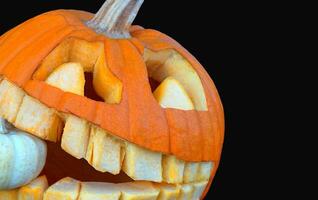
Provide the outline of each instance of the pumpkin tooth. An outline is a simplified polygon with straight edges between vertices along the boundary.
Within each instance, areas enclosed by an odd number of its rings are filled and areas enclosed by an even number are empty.
[[[59,139],[62,125],[62,121],[58,116],[54,109],[48,108],[38,101],[33,98],[29,96],[25,95],[17,115],[16,120],[14,123],[14,126],[20,129],[28,132],[34,135],[43,139],[55,142]]]
[[[182,183],[183,181],[183,177],[185,162],[176,158],[175,156],[171,155],[165,155],[164,154],[162,163],[163,165],[163,178],[164,182],[169,183]]]
[[[35,179],[28,184],[19,188],[11,190],[0,190],[0,200],[41,200],[43,199],[43,195],[45,191],[48,187],[48,183],[45,175],[44,175]]]
[[[176,200],[178,197],[179,196],[180,188],[176,185],[161,183],[155,183],[154,185],[158,190],[159,188],[160,192],[157,200]]]
[[[208,181],[205,181],[201,182],[193,183],[193,191],[192,198],[193,200],[197,200],[200,199],[208,183]]]
[[[85,157],[87,153],[87,149],[89,136],[89,125],[87,121],[71,115],[65,117],[66,119],[65,126],[63,131],[61,145],[62,149],[74,157],[80,159]],[[59,66],[49,75],[45,81],[48,84],[58,88],[64,91],[84,96],[84,90],[85,82],[84,69],[80,63],[65,63]]]
[[[198,162],[187,162],[185,165],[183,177],[183,182],[186,183],[190,183],[196,181],[199,168],[200,163]]]
[[[209,179],[211,175],[211,170],[213,169],[214,165],[214,163],[212,162],[201,162],[199,166],[197,177],[197,180],[195,181],[205,181],[209,180]]]
[[[77,200],[80,192],[81,184],[80,182],[74,179],[67,177],[60,180],[51,186],[45,191],[43,200]]]
[[[10,122],[13,123],[15,120],[21,104],[24,94],[23,90],[18,87],[5,79],[1,81],[0,86],[0,116],[6,119]]]
[[[140,147],[134,144],[126,142],[126,146],[125,150],[126,152],[123,167],[123,171],[134,180],[147,180],[155,182],[162,182],[162,154],[157,152],[150,151]]]
[[[89,134],[89,125],[87,121],[71,115],[66,117],[65,127],[63,131],[61,145],[62,149],[68,153],[76,158],[80,159],[85,157],[87,149]],[[72,93],[79,95],[84,96],[84,91],[85,81],[84,70],[81,64],[77,63],[69,62],[70,63],[65,63],[57,67],[47,78],[45,82],[64,91]]]
[[[142,200],[156,200],[159,194],[159,189],[155,188],[153,184],[150,182],[141,181],[137,181],[135,182],[123,183],[117,184],[117,187],[121,190],[122,194],[120,199],[123,200],[137,200],[135,199]]]
[[[193,195],[194,189],[192,185],[193,184],[185,184],[181,185],[178,185],[178,186],[180,190],[179,196],[178,196],[177,200],[191,200]]]
[[[100,200],[104,199],[111,200],[119,200],[120,196],[121,196],[121,192],[116,185],[116,184],[109,183],[93,182],[84,182],[82,183],[81,184],[81,189],[80,194],[78,199],[81,200]]]
[[[61,145],[62,149],[66,151],[69,154],[78,159],[85,158],[86,153],[88,144],[90,127],[88,122],[85,120],[72,115],[68,115],[64,128],[62,136]]]
[[[125,151],[122,150],[122,144],[117,140],[113,137],[107,134],[107,132],[100,128],[96,127],[92,127],[91,129],[86,159],[96,170],[103,172],[108,172],[114,174],[119,174],[121,167]]]
[[[0,200],[14,200],[18,199],[18,189],[15,189],[11,190],[0,190]]]
[[[43,199],[43,195],[45,191],[48,187],[48,183],[45,175],[44,175],[37,178],[28,184],[20,188],[18,192],[18,199],[21,200],[38,200]]]

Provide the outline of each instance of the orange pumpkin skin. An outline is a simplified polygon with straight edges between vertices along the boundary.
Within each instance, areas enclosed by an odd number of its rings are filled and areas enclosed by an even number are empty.
[[[134,26],[131,29],[132,39],[111,39],[96,33],[85,25],[83,21],[89,20],[93,14],[80,11],[68,10],[58,10],[42,14],[21,24],[0,37],[0,76],[2,75],[15,84],[24,89],[26,93],[40,101],[44,104],[61,112],[74,114],[91,122],[101,127],[114,135],[153,151],[157,151],[167,154],[172,154],[185,161],[215,161],[215,166],[211,172],[210,185],[220,160],[224,134],[224,117],[222,105],[216,88],[212,80],[204,69],[194,57],[178,43],[169,37],[157,31]],[[31,78],[41,62],[55,47],[67,38],[76,38],[92,42],[97,41],[104,43],[107,66],[123,83],[122,101],[118,104],[109,104],[92,100],[88,98],[65,92],[47,84],[43,80]],[[152,95],[145,64],[142,57],[144,47],[153,51],[173,49],[188,60],[199,76],[205,92],[208,111],[186,111],[174,109],[162,109]],[[48,74],[52,71],[47,70]]]

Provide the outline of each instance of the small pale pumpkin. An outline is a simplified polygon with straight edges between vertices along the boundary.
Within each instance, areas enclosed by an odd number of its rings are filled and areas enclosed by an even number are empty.
[[[29,134],[16,130],[12,130],[3,119],[0,118],[0,189],[13,189],[24,185],[28,183],[34,179],[39,175],[45,164],[47,151],[45,142]]]
[[[54,199],[202,199],[208,190],[219,163],[223,140],[224,128],[223,108],[219,96],[212,80],[197,60],[179,44],[169,37],[157,31],[130,25],[144,0],[108,0],[94,17],[88,12],[69,10],[57,10],[40,15],[11,30],[0,37],[0,116],[7,120],[17,128],[47,141],[48,151],[47,160],[42,173],[46,175],[51,186],[47,189],[42,180],[39,198]],[[0,195],[11,195],[13,199],[20,197],[24,190],[20,189],[0,191]]]

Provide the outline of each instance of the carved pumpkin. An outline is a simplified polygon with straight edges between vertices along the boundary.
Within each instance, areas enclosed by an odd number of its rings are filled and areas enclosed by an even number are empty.
[[[40,177],[16,189],[0,191],[0,198],[15,199],[27,194],[29,199],[66,199],[202,199],[208,190],[219,163],[223,140],[224,124],[223,108],[219,96],[212,80],[196,59],[179,44],[169,37],[157,31],[136,26],[130,26],[144,0],[108,0],[94,17],[90,13],[72,10],[60,10],[48,12],[27,21],[11,30],[0,37],[0,116],[17,128],[47,142],[47,160]],[[34,178],[39,174],[33,173]]]

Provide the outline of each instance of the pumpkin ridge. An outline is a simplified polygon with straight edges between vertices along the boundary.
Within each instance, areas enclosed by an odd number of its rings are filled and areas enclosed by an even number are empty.
[[[11,167],[12,167],[16,161],[16,157],[14,156],[13,155],[13,159],[9,160],[11,161],[11,165],[10,163]],[[12,146],[14,150],[15,149],[15,143],[14,145],[13,141],[9,140],[9,141],[11,145],[11,148]],[[12,176],[13,170],[10,170],[10,176]],[[14,153],[15,151],[12,152]]]
[[[141,30],[137,30],[133,32],[132,31],[133,36],[137,38],[142,38],[142,40],[149,40],[160,41],[160,42],[169,44],[171,46],[170,42],[171,44],[172,42],[172,46],[177,46],[181,48],[183,48],[181,44],[180,44],[176,41],[167,35],[156,30],[152,29],[139,29]]]
[[[0,38],[0,46],[6,41],[11,34],[12,33],[13,33],[15,29],[13,29],[3,34]]]
[[[217,130],[216,133],[216,135],[217,133],[216,138],[219,138],[219,140],[217,141],[219,145],[218,144],[218,148],[216,148],[216,149],[215,153],[216,151],[220,157],[221,155],[221,154],[223,143],[223,138],[221,132],[224,132],[224,130],[222,130],[220,126],[215,126],[217,127],[216,130]],[[215,123],[218,124],[220,123],[220,121],[219,117],[215,117],[217,122]],[[212,114],[211,112],[210,117]]]
[[[63,10],[58,10],[57,12],[57,16],[61,16],[65,21],[67,25],[72,26],[79,26],[84,27],[84,26],[81,22],[77,22],[81,20],[76,21],[78,20],[71,21],[69,18],[71,17],[67,16],[68,13]]]
[[[201,122],[200,117],[198,113],[199,112],[194,112],[195,117],[198,122],[199,133],[200,139],[200,143],[203,144],[204,144],[204,140],[203,133],[204,135],[203,130],[204,132]],[[208,146],[206,145],[201,145],[200,148],[199,152],[201,153],[201,160],[204,160],[205,158],[204,153],[205,155],[205,146]]]
[[[209,82],[211,83],[207,83],[206,80],[203,80],[206,85],[212,85],[213,88],[209,87],[206,87],[206,89],[208,93],[212,93],[214,95],[210,95],[209,97],[213,103],[214,104],[209,105],[209,110],[212,110],[217,113],[208,112],[210,123],[211,124],[218,124],[215,127],[211,128],[217,130],[213,132],[218,135],[214,137],[220,138],[219,139],[218,143],[222,146],[218,148],[222,148],[223,144],[224,137],[223,139],[223,137],[224,129],[218,125],[224,124],[224,121],[222,120],[224,117],[224,113],[221,101],[220,102],[220,97],[212,80],[209,76],[208,76],[206,71],[204,71],[205,75],[209,78]],[[217,152],[220,156],[222,150],[217,148]],[[212,119],[214,119],[218,122],[214,123],[213,123]],[[222,121],[222,122],[220,121],[221,119]]]
[[[183,153],[182,156],[179,152],[179,155],[178,153],[180,150],[180,145],[177,144],[179,143],[185,145],[183,139],[184,141],[184,137],[181,136],[186,132],[184,127],[188,125],[185,125],[186,119],[185,121],[185,116],[181,114],[183,112],[180,110],[174,110],[177,112],[173,112],[173,109],[165,109],[165,115],[168,125],[170,134],[171,133],[173,133],[174,134],[171,134],[170,143],[171,154],[176,155],[178,155],[181,157],[185,157],[184,152],[181,153]],[[179,123],[175,123],[177,119]],[[177,118],[176,116],[177,114]]]
[[[123,57],[119,43],[117,40],[109,39],[110,38],[105,38],[104,41],[104,48],[105,58],[106,64],[109,69],[116,77],[122,81],[123,81],[123,77],[124,75],[122,71],[122,67],[124,67],[124,63],[121,61],[117,61],[117,60],[120,56],[120,60],[123,60]],[[115,64],[112,58],[116,58],[116,59],[116,63]],[[115,57],[117,55],[118,56],[117,58]],[[124,94],[124,89],[123,92]]]
[[[91,31],[93,30],[88,29],[84,27],[84,28],[81,29],[77,29],[72,32],[72,33],[69,37],[78,39],[82,39],[82,40],[84,39],[88,41],[98,41],[102,42],[102,40],[99,40],[97,35],[96,37],[93,32]]]
[[[124,84],[123,85],[123,97],[125,92],[126,101],[127,101],[126,107],[128,122],[128,127],[129,141],[132,141],[134,136],[133,135],[132,127],[131,123],[132,119],[131,112],[131,104],[128,92],[127,84],[128,84],[125,79],[124,77],[123,80],[122,80]],[[118,42],[119,46],[120,49],[124,48],[120,43],[122,42]],[[121,50],[121,56],[124,58],[123,52]],[[121,71],[122,71],[124,67],[128,67],[126,66],[121,66]],[[123,58],[122,60],[124,60]]]
[[[67,24],[67,25],[72,26],[76,26],[76,24],[71,23],[67,17],[65,15],[61,14],[56,14],[59,16],[63,17],[63,18]],[[79,25],[78,24],[78,26],[79,26]]]
[[[7,38],[17,31],[17,30],[21,30],[19,29],[24,26],[28,23],[30,23],[34,21],[36,21],[40,18],[48,15],[52,13],[48,12],[46,13],[41,14],[43,15],[36,16],[26,21],[24,21],[24,22],[9,30],[2,35],[0,37],[0,46],[3,44],[1,43],[5,41],[5,38]]]
[[[129,102],[128,104],[129,99],[127,91],[126,81],[125,83],[123,68],[125,67],[125,65],[122,52],[121,47],[118,40],[115,40],[105,37],[104,41],[105,57],[106,64],[110,71],[123,83],[122,94],[121,100],[119,104],[108,105],[106,106],[118,107],[119,111],[125,113],[129,113],[130,107]],[[128,141],[132,139],[131,133],[129,130],[131,129],[130,124],[130,116],[129,114],[125,114],[125,119],[120,119],[125,121],[126,122],[121,125],[126,127],[125,128],[126,132],[125,133],[121,133],[115,134],[119,137],[126,138]],[[104,128],[108,125],[103,126],[105,127],[101,126]],[[103,125],[103,122],[100,124]]]
[[[47,105],[50,108],[54,108],[58,106],[60,102],[59,101],[55,101],[55,102],[52,100],[57,99],[61,100],[62,98],[62,93],[60,92],[61,93],[56,92],[48,94],[43,92],[43,90],[47,89],[44,87],[48,85],[42,84],[44,85],[40,85],[43,86],[39,88],[41,88],[41,92],[39,94],[39,98],[41,101],[42,102],[47,102],[46,106]],[[45,99],[51,99],[51,101],[45,101]],[[54,88],[55,90],[59,90],[59,88]],[[54,97],[56,98],[53,98]]]
[[[186,113],[184,113],[184,111],[180,111],[183,112],[182,116],[184,116],[185,121],[186,123],[185,122],[186,126],[186,129],[185,130],[187,131],[181,134],[188,135],[189,135],[189,127],[191,127],[191,125],[189,125],[189,122],[188,117]],[[191,144],[187,143],[186,142],[187,147],[186,145],[186,149],[191,149],[190,152],[192,152],[191,146],[193,146]]]
[[[163,122],[164,122],[164,114],[159,105],[155,100],[152,93],[150,88],[147,69],[143,59],[133,44],[126,40],[122,40],[118,43],[120,43],[122,47],[124,56],[124,60],[128,65],[124,67],[125,73],[125,80],[129,81],[127,85],[130,87],[126,89],[128,93],[128,98],[129,106],[133,108],[129,110],[130,119],[133,119],[129,122],[132,126],[130,130],[132,136],[131,141],[136,144],[144,146],[146,148],[151,149],[155,151],[160,151],[166,154],[169,147],[167,129]],[[133,84],[132,83],[131,78],[138,82]],[[140,116],[149,116],[146,118],[140,118]],[[142,105],[140,102],[148,102]],[[139,94],[138,91],[141,92],[141,90],[143,94]],[[135,86],[136,83],[138,87]]]
[[[203,160],[207,160],[209,158],[209,154],[214,153],[215,146],[217,146],[213,143],[213,139],[215,134],[213,131],[212,119],[209,114],[210,113],[198,113],[202,132],[201,132],[203,140],[202,139],[202,143],[204,148],[203,153]]]
[[[140,41],[136,38],[130,38],[128,41],[131,43],[140,54],[142,56],[144,51],[144,47]]]
[[[37,41],[39,37],[43,37],[45,35],[49,33],[54,29],[59,28],[57,27],[63,27],[63,25],[61,26],[61,24],[57,24],[57,25],[43,31],[38,34],[34,34],[33,37],[29,38],[30,39],[26,42],[25,40],[23,44],[18,46],[19,47],[14,50],[16,51],[8,51],[10,52],[9,56],[5,54],[5,55],[2,56],[6,59],[1,59],[0,64],[0,73],[2,72],[4,67],[8,65],[11,61],[15,59],[17,55],[27,47],[32,45],[36,39]],[[0,47],[0,51],[2,51],[2,48],[5,48],[5,43],[2,43]],[[8,43],[10,43],[10,41],[5,41]],[[11,38],[10,38],[11,40],[13,39]],[[17,31],[19,30],[18,28]],[[1,58],[1,53],[0,56]]]
[[[93,14],[89,12],[79,10],[69,9],[60,9],[58,10],[57,10],[59,14],[63,15],[69,24],[72,25],[74,21],[80,25],[87,27],[89,30],[90,28],[84,25],[83,22],[85,20],[90,20],[93,16]],[[75,15],[77,16],[74,16]]]
[[[72,28],[68,26],[63,26],[55,32],[48,32],[40,37],[37,41],[25,48],[21,51],[12,59],[6,65],[2,72],[7,78],[16,83],[20,86],[25,84],[26,81],[31,79],[32,75],[38,66],[38,65],[44,58],[47,54],[46,52],[51,50],[55,46],[54,43],[55,42],[59,43],[66,35],[70,33]],[[41,54],[35,54],[34,58],[24,59],[20,59],[24,57],[29,54],[35,52],[41,52]],[[19,63],[19,59],[24,61],[23,65]],[[46,42],[46,46],[41,46],[42,42]],[[42,48],[41,51],[39,51],[39,48]],[[43,47],[45,52],[42,51]],[[20,76],[16,76],[17,73]]]
[[[34,29],[34,24],[40,24],[38,23],[44,24],[48,24],[49,21],[50,23],[51,21],[50,26],[54,27],[52,24],[52,21],[55,21],[50,18],[54,17],[50,15],[45,18],[43,17],[47,15],[40,15],[25,22],[12,29],[5,33],[5,35],[7,34],[11,36],[13,36],[9,34],[22,34],[20,33],[15,33],[19,31],[24,32],[26,32],[30,30]],[[66,25],[65,21],[63,19],[61,24],[61,19],[60,21],[54,22],[56,26],[59,25]],[[43,27],[37,27],[41,30],[43,30]],[[9,38],[12,40],[15,40],[11,38]],[[41,20],[42,21],[37,21],[37,20]],[[46,31],[42,31],[42,33],[44,32]],[[14,36],[18,38],[20,37]],[[34,36],[34,34],[31,35]],[[40,19],[37,19],[38,18]],[[23,39],[24,41],[24,38]]]

